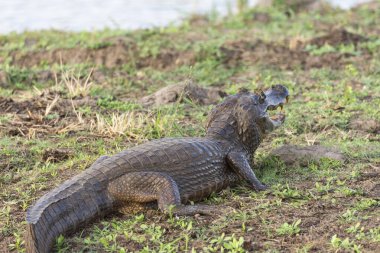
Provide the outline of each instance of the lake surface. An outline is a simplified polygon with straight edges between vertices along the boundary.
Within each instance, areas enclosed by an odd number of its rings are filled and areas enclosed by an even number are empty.
[[[13,31],[20,32],[27,30],[55,29],[76,31],[85,30],[93,30],[107,28],[114,28],[133,29],[167,25],[172,22],[178,22],[187,15],[195,13],[208,13],[215,11],[223,15],[234,9],[236,0],[0,0],[0,33],[8,33]],[[331,0],[330,2],[343,8],[348,8],[365,0]],[[254,5],[257,0],[249,0],[250,6]]]

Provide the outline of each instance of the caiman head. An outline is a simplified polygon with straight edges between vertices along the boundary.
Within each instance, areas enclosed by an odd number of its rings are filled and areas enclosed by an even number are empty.
[[[269,89],[264,92],[261,92],[258,99],[259,103],[258,104],[259,111],[258,116],[256,121],[259,128],[261,132],[265,133],[270,132],[282,125],[285,120],[285,114],[283,110],[282,110],[285,103],[287,103],[289,98],[289,93],[286,87],[279,85],[275,85]],[[274,111],[278,109],[279,107],[281,110],[280,112],[272,116],[270,116],[268,111]]]
[[[254,93],[244,90],[235,95],[227,97],[225,101],[215,107],[210,113],[207,128],[207,136],[225,139],[236,142],[242,143],[247,150],[254,151],[266,134],[272,131],[282,125],[285,119],[285,115],[282,109],[284,105],[288,100],[289,94],[288,89],[282,85],[275,85],[265,91],[258,93]],[[272,115],[271,111],[275,111],[281,109],[279,113]]]

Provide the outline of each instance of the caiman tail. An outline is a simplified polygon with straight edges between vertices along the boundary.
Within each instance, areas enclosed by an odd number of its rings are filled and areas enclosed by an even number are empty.
[[[113,200],[107,193],[108,180],[105,174],[95,167],[86,170],[77,176],[65,182],[57,188],[48,193],[38,200],[35,205],[28,209],[26,218],[27,222],[26,240],[26,253],[46,253],[51,252],[57,237],[61,234],[66,234],[75,230],[79,227],[99,216],[103,216],[112,210]]]

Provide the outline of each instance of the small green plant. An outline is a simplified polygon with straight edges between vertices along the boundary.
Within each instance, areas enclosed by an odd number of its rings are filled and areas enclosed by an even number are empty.
[[[345,186],[340,188],[339,187],[338,192],[339,192],[344,196],[348,197],[349,196],[363,195],[362,194],[362,192],[358,190],[349,188],[350,187]]]
[[[23,249],[24,241],[22,239],[20,234],[16,233],[13,234],[14,238],[14,243],[9,244],[9,248],[12,250],[16,250],[18,252],[25,252],[24,247]]]
[[[346,231],[347,233],[354,234],[356,239],[361,240],[366,237],[364,230],[365,230],[363,226],[362,228],[360,225],[360,222],[359,222],[354,225],[353,225],[346,229]]]
[[[56,247],[59,253],[60,252],[61,252],[67,249],[67,247],[65,247],[65,239],[63,235],[59,235],[61,236],[57,237],[56,242]]]
[[[330,182],[326,182],[326,184],[321,184],[323,183],[316,182],[315,185],[316,190],[320,193],[322,194],[326,194],[329,193],[332,188],[331,189],[331,185]]]
[[[116,100],[115,98],[111,96],[106,96],[108,97],[101,98],[97,101],[97,105],[101,107],[107,109],[111,109],[126,112],[126,111],[130,111],[138,109],[141,109],[141,105],[129,102],[125,102]]]
[[[27,85],[26,84],[28,80],[33,73],[30,69],[19,68],[14,66],[9,65],[5,65],[3,69],[4,70],[3,75],[6,82],[10,84],[15,88],[23,90],[27,89]]]
[[[152,224],[148,224],[144,223],[139,226],[142,231],[143,231],[144,235],[148,237],[150,241],[157,243],[157,242],[161,242],[161,240],[166,231],[167,230],[158,225]]]
[[[193,226],[193,223],[190,219],[190,221],[185,218],[177,218],[175,224],[178,227],[183,230],[188,231],[192,230]]]
[[[361,245],[358,245],[351,241],[350,240],[349,238],[342,239],[338,237],[336,236],[338,235],[334,235],[331,239],[331,241],[330,242],[333,248],[338,249],[352,250],[353,252],[357,253],[361,252]]]
[[[306,51],[310,52],[311,55],[315,56],[319,56],[324,54],[336,52],[337,50],[332,46],[328,44],[322,45],[324,46],[319,47],[315,45],[307,45],[305,49],[306,49]]]
[[[327,158],[324,157],[319,160],[321,170],[327,170],[329,169],[334,170],[341,168],[343,166],[343,162],[339,160],[328,158]]]
[[[103,236],[99,238],[99,241],[104,248],[105,250],[110,251],[116,251],[117,249],[117,245],[116,238],[117,234],[110,234]]]
[[[351,86],[345,86],[344,91],[343,97],[342,98],[342,102],[344,105],[348,105],[354,103],[355,103],[356,99],[356,95]]]
[[[167,210],[167,214],[169,215],[169,220],[168,218],[169,223],[174,223],[175,219],[175,218],[173,214],[173,210],[175,209],[175,205],[170,205]]]
[[[290,236],[294,235],[299,234],[300,230],[299,224],[300,226],[301,222],[301,219],[297,219],[299,220],[295,221],[291,224],[287,223],[283,223],[277,230],[276,228],[276,232],[278,235],[285,236]]]
[[[359,170],[354,170],[352,171],[351,171],[349,175],[349,179],[355,179],[359,178],[361,173],[360,172]]]
[[[88,45],[88,48],[96,50],[97,49],[105,48],[113,45],[112,44],[112,43],[108,41],[97,41],[99,42],[95,42]]]
[[[372,207],[379,206],[380,202],[374,199],[368,198],[364,198],[366,199],[361,199],[360,201],[355,204],[354,208],[359,211],[367,210],[368,209]]]
[[[338,47],[338,49],[339,53],[346,54],[355,55],[353,56],[358,56],[362,53],[361,52],[356,50],[356,48],[354,44],[340,44]]]
[[[345,72],[344,72],[347,77],[350,78],[355,77],[355,78],[359,76],[360,74],[359,70],[352,64],[349,64],[345,66]]]
[[[207,249],[211,251],[212,252],[216,252],[219,248],[221,252],[225,252],[224,251],[226,248],[228,252],[237,253],[241,252],[245,252],[244,247],[243,249],[244,239],[243,237],[236,238],[234,234],[231,235],[233,236],[226,236],[223,232],[222,235],[217,238],[210,241],[211,246]]]
[[[233,234],[233,237],[232,235],[231,239],[228,239],[231,237],[226,237],[226,239],[224,243],[223,242],[223,247],[228,250],[228,252],[234,253],[241,252],[245,252],[244,248],[242,247],[244,242],[244,241],[243,237],[239,237],[239,239],[236,239]]]
[[[290,188],[290,187],[287,183],[285,187],[284,187],[280,185],[277,185],[275,191],[274,189],[273,194],[282,199],[298,199],[302,198],[302,195],[298,189],[296,189]]]
[[[360,44],[360,48],[367,49],[370,53],[374,54],[372,53],[378,52],[378,51],[380,47],[380,39],[376,39],[378,40],[374,40],[363,43]]]
[[[378,227],[370,229],[369,234],[370,239],[375,242],[380,242],[380,226],[378,226]]]

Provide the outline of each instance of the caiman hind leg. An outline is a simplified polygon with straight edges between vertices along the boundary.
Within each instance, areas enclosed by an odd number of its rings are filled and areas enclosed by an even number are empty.
[[[139,209],[145,205],[140,205],[137,203],[150,203],[156,201],[159,209],[160,210],[166,213],[172,212],[173,214],[180,215],[187,215],[202,214],[209,215],[215,213],[215,209],[205,206],[190,206],[182,205],[179,190],[177,184],[169,175],[158,172],[133,172],[124,175],[114,180],[109,184],[108,189],[110,195],[115,201],[116,205],[120,206],[122,212],[128,211],[128,210],[136,205]]]

